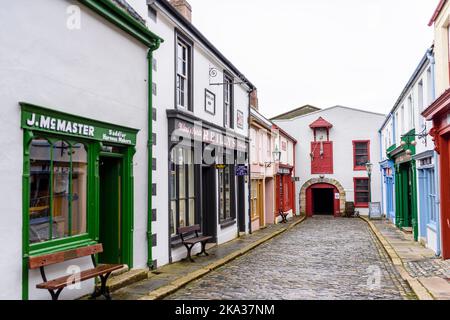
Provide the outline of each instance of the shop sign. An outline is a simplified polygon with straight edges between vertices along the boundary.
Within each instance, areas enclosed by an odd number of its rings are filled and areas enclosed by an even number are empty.
[[[226,168],[226,165],[224,164],[216,164],[216,169],[222,170]]]
[[[382,217],[381,207],[381,203],[379,202],[371,202],[367,205],[369,205],[369,219],[381,219]]]
[[[238,176],[247,176],[248,174],[248,167],[245,165],[237,165],[235,168],[235,175]]]
[[[290,174],[290,169],[286,168],[279,168],[278,170],[278,174],[285,175]]]
[[[198,125],[193,125],[189,123],[183,121],[177,120],[175,123],[175,129],[180,131],[180,132],[188,135],[195,140],[226,147],[225,148],[246,151],[246,145],[245,141],[240,140],[233,136],[224,134],[218,131],[212,130],[207,128],[203,128]]]
[[[105,142],[132,145],[136,145],[136,136],[137,130],[111,125],[80,117],[70,115],[39,107],[26,104],[22,104],[22,117],[21,124],[22,128],[53,133],[99,140]]]
[[[395,159],[395,163],[398,164],[410,161],[412,160],[412,156],[405,153],[404,154],[399,156]]]

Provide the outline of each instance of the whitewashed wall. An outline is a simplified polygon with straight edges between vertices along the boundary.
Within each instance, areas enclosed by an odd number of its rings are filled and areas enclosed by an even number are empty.
[[[157,66],[153,81],[157,84],[157,94],[154,98],[154,106],[157,110],[157,120],[154,124],[157,137],[157,142],[154,152],[157,157],[157,170],[154,174],[153,182],[157,184],[157,195],[152,206],[157,209],[157,221],[153,223],[153,233],[157,233],[157,245],[153,251],[153,259],[157,259],[158,267],[169,262],[169,241],[168,227],[169,223],[168,208],[168,131],[166,110],[174,108],[175,82],[175,28],[183,29],[164,9],[154,6],[158,9],[156,23],[152,18],[147,18],[147,24],[150,29],[165,40],[154,54]],[[194,110],[193,115],[206,121],[223,127],[223,86],[211,86],[210,82],[223,82],[223,70],[231,71],[223,63],[208,50],[189,32],[182,31],[194,41],[193,52],[193,104]],[[248,138],[248,113],[249,99],[246,86],[240,85],[234,85],[234,119],[235,123],[233,131]],[[217,224],[219,245],[238,236],[237,224],[223,229]],[[212,115],[206,112],[204,106],[204,100],[205,88],[212,92],[216,95],[216,114]],[[186,250],[183,246],[172,250],[172,261],[180,260],[186,256]],[[244,118],[243,129],[238,128],[236,123],[238,110],[242,111]],[[210,79],[208,70],[213,67],[217,69],[217,77]],[[248,225],[248,205],[246,201],[246,229]],[[248,196],[248,188],[246,183],[245,200]],[[195,246],[193,252],[199,251],[199,246]]]
[[[2,26],[0,30],[0,41],[2,45],[0,52],[0,98],[2,105],[0,116],[2,136],[7,136],[0,159],[0,173],[2,180],[0,185],[2,221],[0,225],[0,271],[4,276],[0,277],[0,299],[21,299],[22,277],[22,163],[23,153],[19,101],[24,101],[85,117],[140,129],[137,140],[137,152],[134,158],[135,193],[134,198],[135,225],[134,232],[134,267],[145,267],[146,257],[146,222],[147,212],[146,203],[147,149],[146,145],[147,107],[147,71],[146,48],[123,32],[76,1],[33,0],[29,1],[9,1],[4,3],[0,15]],[[81,30],[66,29],[67,7],[74,4],[81,5]],[[49,299],[48,291],[34,289],[36,282],[41,280],[39,272],[30,272],[30,299]],[[82,282],[82,290],[63,290],[61,298],[66,299],[77,297],[93,289],[93,281]],[[61,273],[63,265],[50,267],[49,279]],[[89,258],[70,262],[90,265]]]
[[[323,117],[327,121],[334,125],[330,130],[330,141],[333,141],[333,174],[324,174],[325,178],[335,179],[340,182],[345,190],[347,201],[354,201],[354,185],[353,178],[358,177],[367,177],[366,171],[353,171],[353,140],[370,140],[370,159],[372,163],[377,162],[380,157],[379,146],[378,131],[385,117],[384,115],[353,109],[337,106],[312,113],[289,120],[274,120],[275,123],[298,141],[296,148],[296,176],[300,177],[300,182],[296,182],[296,194],[298,198],[303,184],[312,178],[319,178],[320,174],[311,174],[311,160],[310,155],[311,141],[314,141],[313,130],[308,126],[319,117]],[[380,172],[374,168],[372,175],[372,201],[375,202],[381,201],[380,182]],[[367,214],[368,210],[364,208],[359,208],[360,214]],[[298,210],[298,204],[298,200],[296,204]]]

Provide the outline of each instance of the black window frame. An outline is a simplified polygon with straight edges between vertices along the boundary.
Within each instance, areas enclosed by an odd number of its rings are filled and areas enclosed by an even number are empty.
[[[225,128],[234,129],[234,81],[233,77],[230,73],[225,70],[223,72],[223,84],[224,82],[223,89],[223,120],[224,126]],[[229,123],[227,123],[226,118],[226,110],[227,108],[225,103],[226,89],[228,85],[229,87],[230,98],[229,105]]]
[[[179,42],[187,48],[187,105],[183,110],[191,112],[194,112],[193,93],[193,73],[194,69],[193,67],[194,63],[194,59],[193,52],[194,44],[193,40],[176,28],[175,30],[174,61],[174,99],[175,109],[181,109],[178,104],[177,85],[178,69],[177,71],[178,63],[178,44]]]
[[[226,153],[226,150],[223,156],[223,161],[224,167],[218,169],[218,177],[217,182],[218,190],[219,194],[217,207],[218,207],[219,223],[222,229],[233,224],[236,222],[236,199],[235,192],[236,188],[235,173],[235,164],[226,164],[226,157],[230,157],[232,153]],[[229,172],[230,196],[230,216],[225,216],[226,212],[226,189],[224,185],[222,189],[223,194],[222,195],[224,200],[222,208],[220,205],[220,200],[221,182],[220,175],[224,173],[224,180],[225,178],[225,169],[228,168]],[[222,211],[225,217],[222,219]],[[235,157],[235,154],[233,150],[233,157]]]

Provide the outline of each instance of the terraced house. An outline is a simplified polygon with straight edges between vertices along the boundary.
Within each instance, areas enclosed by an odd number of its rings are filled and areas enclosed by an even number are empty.
[[[413,233],[414,239],[422,242],[439,256],[440,250],[439,201],[437,166],[437,157],[432,140],[428,133],[432,125],[430,121],[426,121],[421,114],[435,99],[435,82],[434,77],[435,71],[433,47],[430,47],[426,52],[393,107],[380,129],[381,159],[383,207],[387,217],[398,227],[407,232]]]
[[[98,0],[64,1],[38,0],[7,2],[0,12],[0,19],[5,27],[0,30],[0,39],[3,43],[0,55],[0,67],[3,79],[8,79],[8,85],[0,88],[3,124],[0,133],[9,138],[4,142],[9,151],[0,158],[0,171],[3,178],[0,188],[3,196],[0,232],[2,259],[0,271],[8,275],[0,279],[0,299],[50,299],[49,291],[36,288],[37,284],[76,272],[69,267],[76,266],[82,270],[90,270],[93,262],[88,252],[99,252],[98,242],[104,246],[95,262],[126,265],[130,268],[142,268],[146,266],[149,245],[147,241],[148,195],[148,167],[151,162],[151,149],[147,148],[150,140],[152,54],[163,40],[148,29],[142,17],[125,1]],[[77,298],[94,290],[94,277],[82,282],[80,290],[56,290],[52,293],[63,299]],[[43,256],[36,265],[34,258]]]

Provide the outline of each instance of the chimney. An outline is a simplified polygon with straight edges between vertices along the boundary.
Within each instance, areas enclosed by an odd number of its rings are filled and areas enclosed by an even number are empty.
[[[250,106],[256,110],[258,110],[258,104],[257,89],[254,89],[250,94]]]
[[[190,4],[185,0],[169,0],[170,4],[190,22],[192,22],[192,9]]]

